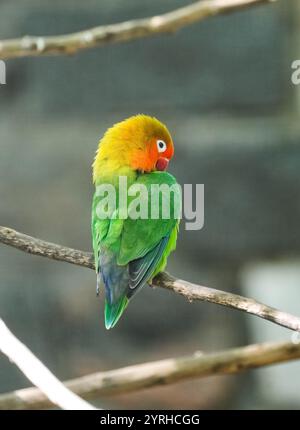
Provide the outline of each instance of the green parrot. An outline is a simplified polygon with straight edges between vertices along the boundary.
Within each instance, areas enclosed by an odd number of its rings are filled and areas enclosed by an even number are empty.
[[[173,140],[166,126],[156,119],[145,115],[137,115],[116,124],[107,130],[100,142],[93,165],[93,179],[96,187],[92,207],[92,237],[97,279],[97,294],[101,283],[105,285],[105,325],[107,329],[112,328],[118,321],[133,295],[165,268],[169,254],[175,249],[179,224],[181,199],[180,189],[174,177],[165,171],[174,152]],[[124,216],[124,208],[119,204],[122,192],[120,178],[126,181],[126,193],[131,186],[140,191],[142,187],[147,194],[140,192],[137,205],[135,193],[128,193]],[[110,206],[104,198],[104,193],[98,191],[103,186],[105,190],[114,189],[115,204]],[[143,203],[147,213],[146,217],[138,215]],[[169,203],[169,214],[165,216],[163,206]],[[160,190],[159,195],[154,198],[153,190]],[[167,194],[170,188],[172,193]]]

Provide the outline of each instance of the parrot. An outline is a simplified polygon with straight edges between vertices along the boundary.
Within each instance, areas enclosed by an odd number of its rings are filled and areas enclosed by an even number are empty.
[[[179,226],[180,216],[175,215],[176,207],[181,200],[180,188],[176,188],[177,182],[175,178],[166,171],[168,165],[174,154],[174,146],[172,138],[166,126],[156,118],[142,114],[138,114],[115,124],[107,130],[100,140],[93,164],[93,181],[96,188],[104,184],[115,187],[116,195],[120,195],[119,182],[119,177],[125,177],[128,186],[145,186],[150,196],[151,186],[166,184],[170,186],[175,185],[174,194],[179,198],[170,200],[170,213],[175,216],[166,217],[162,216],[161,211],[165,195],[163,191],[156,203],[158,211],[158,217],[136,218],[130,216],[130,210],[126,216],[120,216],[120,208],[117,203],[106,218],[98,215],[97,206],[101,200],[101,196],[95,191],[92,203],[92,214],[91,229],[97,281],[97,296],[99,293],[100,285],[104,285],[105,295],[105,305],[104,314],[106,330],[115,326],[133,296],[146,284],[151,285],[152,279],[166,267],[168,255],[175,250]],[[133,197],[128,197],[128,206]]]

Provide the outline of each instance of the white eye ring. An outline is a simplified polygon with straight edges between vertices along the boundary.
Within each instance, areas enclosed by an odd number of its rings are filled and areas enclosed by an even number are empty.
[[[158,152],[165,152],[167,148],[167,147],[166,143],[162,140],[157,140],[157,146]]]

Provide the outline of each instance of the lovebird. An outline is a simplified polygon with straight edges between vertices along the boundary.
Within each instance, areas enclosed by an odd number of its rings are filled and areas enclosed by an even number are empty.
[[[92,238],[97,278],[97,295],[101,284],[105,286],[105,325],[108,330],[115,326],[133,296],[147,283],[151,285],[152,279],[165,268],[169,254],[175,249],[179,225],[178,207],[181,203],[180,189],[174,177],[165,171],[174,153],[173,140],[166,126],[157,119],[149,116],[140,114],[129,118],[114,125],[106,131],[99,143],[93,165],[93,179],[96,189],[92,205]],[[162,185],[172,187],[173,193],[169,196],[163,190],[154,201],[152,190]],[[120,204],[120,197],[123,192],[120,188],[120,178],[127,183],[125,209]],[[149,209],[147,216],[132,216],[141,204],[145,202],[145,198],[147,202],[144,208]],[[110,207],[108,203],[103,206],[103,200],[113,188],[115,192],[111,194],[117,200]],[[139,190],[142,186],[148,193],[132,195],[128,190],[132,187]],[[168,217],[163,212],[163,203],[169,203],[170,209]],[[132,200],[140,195],[139,206]],[[107,194],[98,191],[102,186],[107,190]],[[105,207],[105,216],[98,210]]]

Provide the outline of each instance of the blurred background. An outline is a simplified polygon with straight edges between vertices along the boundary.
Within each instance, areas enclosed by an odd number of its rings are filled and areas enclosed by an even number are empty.
[[[300,237],[299,233],[300,205],[299,193],[300,179],[300,129],[299,124],[300,88],[291,83],[291,63],[300,57],[300,8],[298,2],[284,1],[208,20],[173,34],[104,47],[70,57],[27,58],[7,61],[7,84],[0,87],[0,224],[14,228],[30,235],[84,250],[91,250],[90,227],[90,210],[93,188],[91,181],[91,165],[99,138],[112,123],[140,112],[156,116],[167,124],[175,140],[176,155],[169,169],[181,183],[203,183],[205,187],[205,225],[201,231],[193,232],[181,229],[176,253],[169,259],[168,271],[179,277],[204,285],[249,296],[291,313],[300,314]],[[291,339],[291,332],[254,317],[206,303],[190,303],[171,292],[146,288],[137,296],[116,328],[106,332],[103,321],[103,298],[95,297],[95,275],[91,270],[27,255],[2,244],[0,248],[0,315],[19,338],[61,379],[142,362],[203,351],[214,351],[255,342]],[[208,378],[121,396],[99,399],[101,406],[113,408],[244,408],[300,408],[300,363],[291,363],[258,370],[235,376]],[[22,36],[26,34],[47,35],[72,32],[94,26],[162,13],[191,2],[182,0],[123,1],[3,0],[0,6],[0,39]],[[0,393],[31,385],[13,365],[0,356]]]

